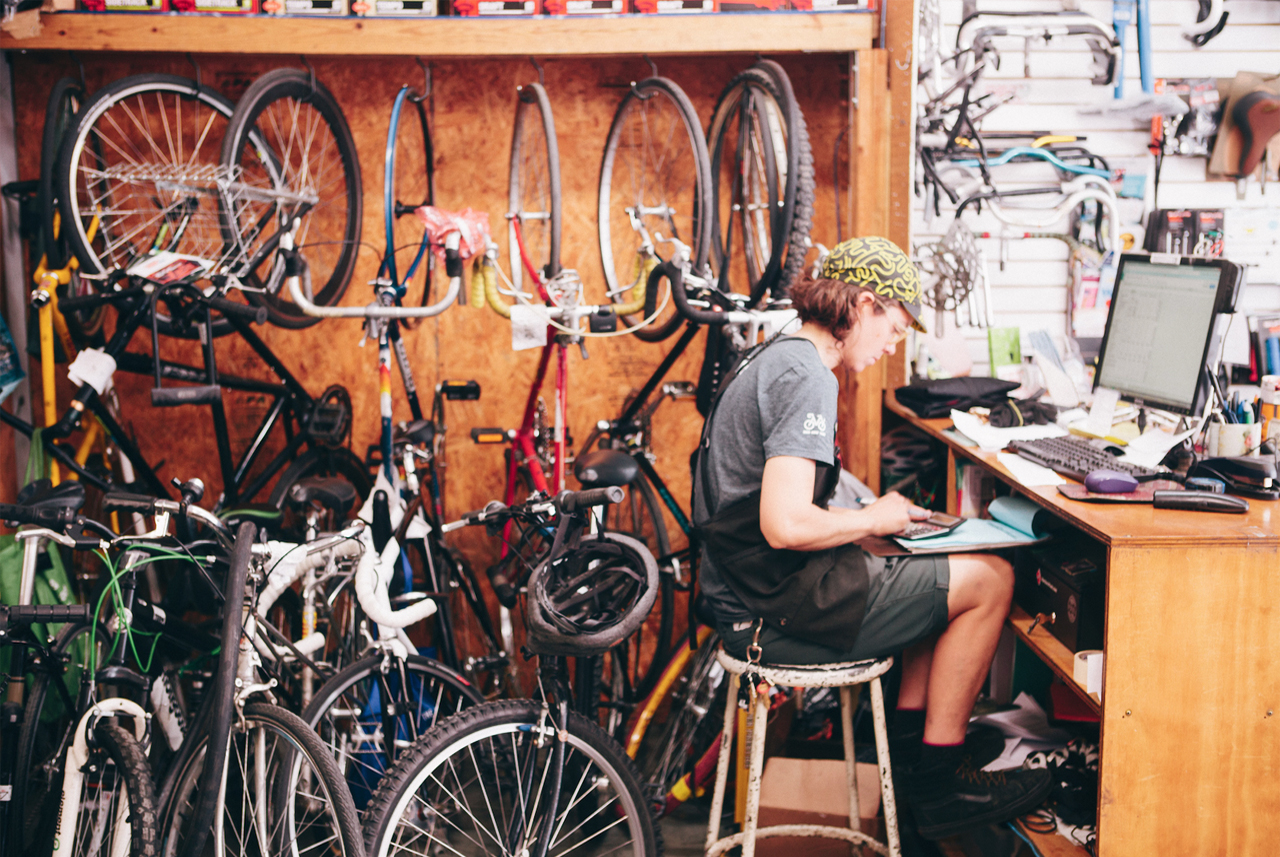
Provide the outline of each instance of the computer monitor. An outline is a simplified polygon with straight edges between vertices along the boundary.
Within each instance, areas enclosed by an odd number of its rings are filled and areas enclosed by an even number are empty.
[[[1128,402],[1181,414],[1196,414],[1203,408],[1208,390],[1204,369],[1215,339],[1216,315],[1233,309],[1239,282],[1237,267],[1223,260],[1213,260],[1128,254],[1121,256],[1093,386],[1114,389]]]

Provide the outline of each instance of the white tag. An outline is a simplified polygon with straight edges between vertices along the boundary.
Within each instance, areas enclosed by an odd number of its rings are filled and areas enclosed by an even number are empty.
[[[116,361],[100,349],[85,349],[80,352],[68,368],[68,378],[77,385],[88,383],[101,395],[110,387],[113,374],[116,369]]]
[[[517,304],[511,307],[512,348],[517,351],[541,347],[547,344],[547,333],[550,317],[545,307],[538,305]]]
[[[406,540],[413,539],[424,538],[430,534],[432,528],[423,516],[420,509],[410,521],[406,529],[405,536]]]
[[[12,785],[0,786],[0,802],[7,802],[11,801],[12,791]]]
[[[1103,387],[1099,387],[1095,390],[1093,401],[1085,429],[1091,434],[1101,437],[1110,435],[1119,394],[1117,391]]]

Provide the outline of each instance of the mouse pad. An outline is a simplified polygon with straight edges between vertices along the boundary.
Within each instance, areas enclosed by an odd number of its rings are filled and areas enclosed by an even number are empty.
[[[1057,486],[1058,491],[1067,498],[1086,502],[1107,503],[1152,503],[1154,490],[1186,490],[1182,484],[1169,480],[1156,480],[1148,483],[1140,483],[1137,490],[1128,493],[1108,494],[1090,492],[1081,484],[1072,483]]]

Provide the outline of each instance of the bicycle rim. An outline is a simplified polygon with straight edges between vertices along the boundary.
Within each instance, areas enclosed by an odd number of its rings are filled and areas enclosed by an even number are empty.
[[[537,283],[527,283],[528,274],[522,263],[516,235],[516,223],[530,261],[537,271],[549,280],[560,271],[561,212],[562,204],[558,144],[549,99],[543,86],[535,83],[519,88],[510,160],[508,211],[512,218],[508,230],[510,268],[513,284],[519,289],[536,293]]]
[[[375,655],[352,664],[323,685],[301,716],[305,723],[316,731],[334,756],[349,787],[357,810],[363,810],[382,778],[404,749],[424,734],[439,719],[485,701],[470,683],[432,659],[411,655],[407,660],[391,659],[388,670],[383,673],[384,657]],[[387,737],[394,729],[394,740],[388,745]]]
[[[651,855],[660,853],[660,837],[629,760],[603,731],[575,713],[570,715],[564,734],[566,757],[555,819],[540,816],[539,809],[547,804],[554,729],[541,704],[531,701],[493,702],[449,719],[401,761],[371,804],[366,833],[366,851],[372,857],[386,857],[394,851],[410,850],[415,853],[516,854],[533,852],[544,827],[551,825],[552,843],[548,853],[555,855]]]
[[[357,857],[360,829],[354,806],[331,757],[315,735],[297,716],[273,705],[249,704],[231,726],[221,798],[222,814],[205,822],[210,828],[206,845],[216,855],[286,855],[290,857]],[[179,779],[172,808],[164,830],[163,855],[170,857],[186,853],[195,824],[194,806],[202,791],[200,782],[208,747],[204,741]]]
[[[672,245],[663,242],[675,238],[690,246],[692,270],[702,273],[709,253],[711,184],[709,160],[698,117],[684,92],[669,79],[654,77],[634,85],[616,111],[607,141],[601,169],[598,215],[601,256],[609,296],[616,304],[630,301],[643,273],[643,230],[654,243],[654,249],[661,258],[669,258]],[[681,321],[672,301],[661,315],[636,335],[644,341],[659,341],[673,333]]]
[[[222,233],[235,256],[233,267],[247,286],[260,290],[249,294],[254,301],[266,306],[273,324],[290,328],[307,327],[320,319],[306,315],[294,304],[284,285],[283,259],[275,253],[273,243],[290,222],[300,221],[295,241],[306,263],[307,275],[303,279],[311,302],[328,307],[337,303],[347,287],[354,265],[361,232],[362,192],[358,159],[350,129],[336,101],[325,87],[300,70],[277,69],[261,76],[240,99],[221,150],[221,169],[235,180],[218,198]]]
[[[218,151],[233,105],[214,91],[179,76],[144,74],[122,79],[98,92],[81,108],[72,130],[65,135],[59,157],[57,192],[67,239],[85,273],[99,274],[127,267],[134,259],[156,248],[217,260],[223,257],[224,243],[216,215]],[[92,241],[88,233],[96,218],[97,227]]]
[[[411,211],[419,207],[434,204],[434,159],[426,109],[420,96],[406,85],[398,93],[393,106],[388,133],[384,164],[384,229],[386,238],[384,274],[398,284],[409,286],[411,280],[421,277],[423,284],[422,306],[428,303],[433,261],[430,251],[424,248],[425,230]],[[414,325],[415,319],[401,320],[401,324]]]

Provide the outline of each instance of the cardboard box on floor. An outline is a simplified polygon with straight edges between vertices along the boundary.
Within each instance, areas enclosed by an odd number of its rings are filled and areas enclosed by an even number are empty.
[[[848,797],[844,760],[808,759],[773,757],[768,759],[762,779],[759,826],[786,824],[815,824],[848,827]],[[772,838],[757,840],[756,857],[794,857],[798,852],[810,857],[850,857],[850,844],[839,840],[807,838]],[[880,839],[883,823],[877,818],[880,808],[880,787],[877,766],[861,762],[857,766],[861,830]]]

